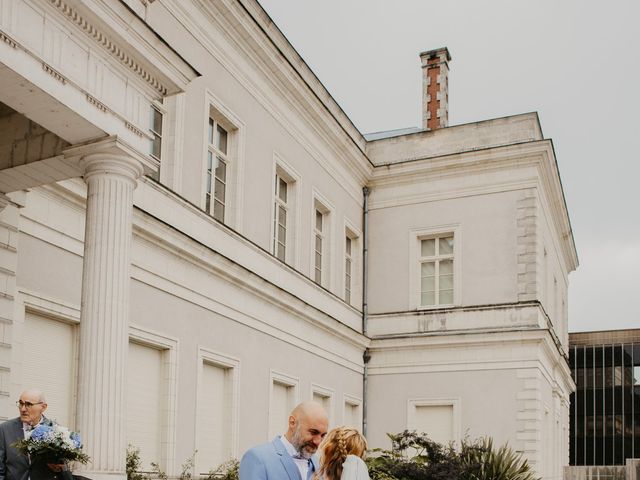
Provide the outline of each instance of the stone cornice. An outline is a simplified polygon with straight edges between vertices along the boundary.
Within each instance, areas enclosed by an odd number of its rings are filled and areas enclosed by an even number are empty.
[[[256,0],[236,0],[241,4],[271,41],[280,54],[286,58],[291,65],[317,97],[336,119],[348,135],[358,144],[360,149],[364,149],[365,140],[363,136],[313,72],[265,11]]]
[[[97,0],[87,2],[90,10],[62,0],[47,0],[51,5],[70,22],[82,31],[113,58],[130,71],[134,73],[161,96],[182,91],[188,82],[198,75],[196,71],[167,46],[162,42],[158,42],[153,33],[133,14],[122,8],[114,15],[114,10],[122,5],[118,2],[107,4],[114,9],[109,11]],[[131,48],[124,48],[122,44],[137,47],[141,55],[134,54]],[[102,19],[108,19],[108,25],[101,25]],[[124,15],[131,17],[125,20]]]

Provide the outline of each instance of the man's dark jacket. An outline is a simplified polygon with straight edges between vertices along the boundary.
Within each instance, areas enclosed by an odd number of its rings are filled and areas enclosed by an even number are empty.
[[[71,480],[71,473],[67,471],[56,473],[50,470],[45,464],[31,463],[26,455],[10,445],[24,438],[23,423],[19,417],[3,422],[0,426],[0,480]]]

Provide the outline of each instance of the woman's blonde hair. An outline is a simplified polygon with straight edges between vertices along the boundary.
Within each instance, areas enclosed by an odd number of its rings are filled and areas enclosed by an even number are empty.
[[[339,480],[341,476],[343,468],[347,455],[355,455],[362,458],[367,449],[367,444],[366,440],[356,429],[344,426],[340,426],[331,430],[324,439],[320,447],[321,461],[321,466],[317,475],[325,480]]]

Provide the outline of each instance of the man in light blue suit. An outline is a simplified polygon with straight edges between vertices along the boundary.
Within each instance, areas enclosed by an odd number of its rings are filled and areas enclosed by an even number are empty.
[[[321,442],[328,430],[328,419],[327,414],[322,406],[315,402],[304,402],[294,408],[289,417],[287,431],[284,435],[276,437],[272,442],[257,446],[247,451],[241,459],[239,474],[240,480],[310,480],[318,467],[316,452]]]

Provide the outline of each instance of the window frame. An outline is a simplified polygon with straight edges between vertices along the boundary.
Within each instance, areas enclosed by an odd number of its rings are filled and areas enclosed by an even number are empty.
[[[462,229],[459,223],[432,227],[414,229],[410,230],[409,237],[410,246],[409,250],[410,260],[410,283],[409,287],[410,305],[418,310],[428,310],[448,308],[461,305],[462,299],[461,283],[462,275]],[[452,235],[454,240],[453,251],[453,302],[446,304],[422,305],[421,296],[421,266],[423,259],[428,257],[422,257],[421,250],[421,241],[426,239],[447,237]]]
[[[310,238],[310,259],[309,278],[317,284],[327,289],[331,289],[333,285],[333,267],[334,237],[333,233],[334,209],[333,205],[315,188],[312,191],[312,197],[311,201],[312,207]],[[316,273],[317,269],[316,260],[316,240],[318,237],[318,232],[322,241],[322,249],[320,270],[321,274],[320,282],[316,281]],[[317,231],[316,226],[316,212],[321,213],[323,225],[322,232]]]
[[[271,227],[270,244],[269,249],[272,255],[293,268],[297,268],[299,264],[299,250],[300,235],[296,234],[300,219],[299,206],[299,189],[300,175],[289,165],[284,160],[278,153],[274,152],[274,160],[272,176],[272,188],[271,215],[270,219]],[[277,180],[278,177],[287,183],[287,199],[286,203],[287,211],[287,215],[285,239],[285,249],[284,260],[280,259],[277,254],[276,245],[277,240],[276,236],[277,232],[276,224],[278,211],[277,207],[280,201],[278,197]]]
[[[347,405],[353,407],[357,407],[358,417],[358,425],[353,425],[360,431],[362,430],[363,416],[363,411],[362,406],[363,402],[361,398],[354,395],[343,393],[343,398],[342,407],[343,405],[342,414],[342,424],[346,425],[346,409]]]
[[[271,425],[273,406],[274,408],[274,384],[279,384],[293,389],[293,393],[291,401],[291,410],[300,403],[300,379],[296,377],[274,370],[270,370],[269,383],[269,403],[267,421],[268,439],[272,439],[276,435],[281,434],[286,428],[286,424],[281,426],[273,427],[280,429],[277,431],[272,431]]]
[[[166,113],[166,109],[161,101],[154,101],[150,103],[150,114],[148,130],[151,136],[150,151],[149,155],[160,163],[162,159],[163,145],[163,133]],[[160,116],[160,130],[158,133],[154,128],[155,124],[153,112],[157,112]],[[155,155],[154,151],[155,141],[159,137],[159,154]]]
[[[361,243],[362,239],[361,233],[349,219],[344,218],[343,225],[342,251],[341,266],[341,298],[348,304],[352,306],[358,306],[362,299],[362,256],[363,252]],[[351,240],[351,297],[348,302],[345,295],[346,283],[346,239],[348,236]]]
[[[199,445],[198,417],[199,405],[203,383],[203,368],[205,364],[208,364],[229,370],[232,398],[228,401],[231,408],[229,421],[230,435],[228,442],[230,446],[230,458],[237,458],[239,451],[239,404],[240,366],[240,359],[199,345],[197,359],[197,376],[196,395],[194,407],[194,420],[196,427],[194,430],[194,445]],[[195,462],[194,470],[198,465],[198,461]]]
[[[334,424],[335,394],[334,390],[320,385],[312,382],[310,390],[310,400],[314,401],[314,394],[318,394],[318,395],[328,399],[328,403],[329,407],[325,409],[329,420],[329,424]]]
[[[407,400],[407,422],[406,426],[407,430],[414,430],[417,428],[416,423],[416,412],[418,407],[443,406],[452,406],[452,431],[454,438],[452,439],[454,443],[458,444],[462,438],[461,427],[461,404],[462,402],[460,397],[456,397],[454,398],[411,398]]]
[[[224,213],[222,223],[233,228],[241,233],[243,216],[244,186],[242,180],[244,172],[245,158],[245,146],[246,128],[244,122],[214,94],[210,90],[206,90],[203,115],[202,146],[202,163],[200,204],[203,211],[215,219],[213,209],[215,202],[211,202],[210,209],[207,209],[207,193],[208,157],[210,149],[209,136],[209,120],[213,118],[214,124],[218,124],[227,131],[226,171]],[[212,179],[212,187],[211,194],[215,195],[215,177]],[[212,170],[213,178],[215,175],[215,169]]]
[[[167,117],[168,111],[161,98],[160,100],[154,100],[149,103],[149,115],[147,129],[147,133],[149,136],[149,156],[158,163],[158,170],[148,175],[148,176],[156,181],[160,182],[160,172],[162,169],[162,156],[166,149],[166,144],[165,132],[167,125]],[[157,112],[160,116],[160,132],[158,132],[154,129],[155,123],[154,112]],[[157,156],[154,151],[156,139],[159,139],[159,151]]]
[[[210,116],[208,120],[206,171],[205,206],[205,211],[222,223],[225,223],[225,210],[226,210],[228,171],[230,163],[229,152],[230,142],[232,134],[215,116]],[[224,152],[217,143],[216,139],[220,139],[219,130],[225,131],[225,149]],[[224,179],[219,179],[218,174],[219,162],[224,165]],[[216,202],[222,205],[222,215],[220,219],[216,213]],[[219,192],[217,188],[218,180],[223,187],[223,198],[219,199]]]
[[[455,261],[453,250],[455,246],[455,239],[452,233],[446,233],[436,236],[419,237],[420,245],[420,253],[419,260],[421,273],[420,284],[420,307],[437,307],[453,305],[453,298],[454,288],[453,281],[455,277],[453,270]],[[423,285],[422,266],[425,264],[433,264],[433,303],[428,304],[424,304],[422,297],[424,294]],[[452,283],[451,290],[451,302],[443,302],[441,298],[442,287],[441,286],[442,277],[448,274],[441,273],[441,265],[445,262],[451,262],[451,268]],[[440,248],[441,240],[446,240],[452,238],[452,253],[441,253]],[[423,255],[422,250],[422,244],[426,241],[433,241],[434,247],[434,251],[433,255]]]
[[[128,341],[162,351],[163,369],[164,411],[164,424],[162,425],[161,458],[157,459],[158,463],[163,470],[169,472],[175,471],[175,457],[177,414],[177,406],[178,356],[178,339],[156,333],[135,325],[129,325]]]
[[[323,259],[323,251],[326,247],[325,234],[323,231],[323,225],[327,223],[325,220],[325,215],[319,208],[315,207],[314,209],[315,215],[315,219],[313,231],[313,249],[314,253],[313,272],[313,279],[315,283],[322,285],[323,277],[323,263],[326,263],[326,259]],[[326,269],[325,271],[325,278],[326,276]]]

